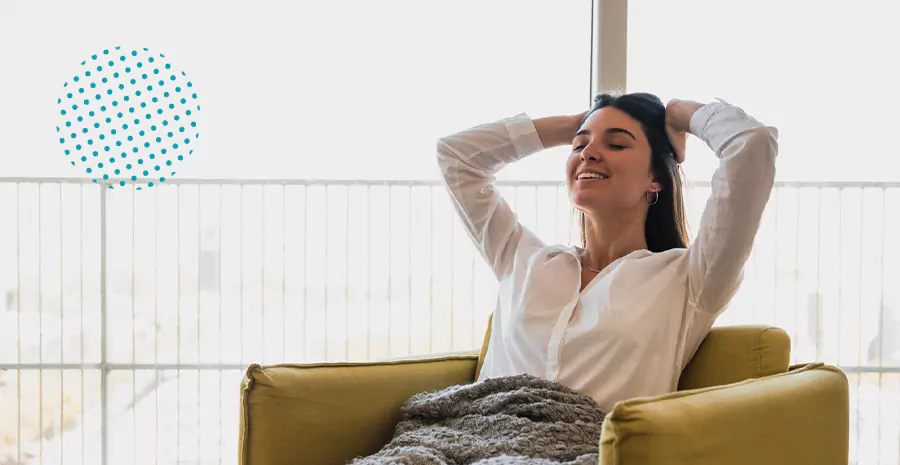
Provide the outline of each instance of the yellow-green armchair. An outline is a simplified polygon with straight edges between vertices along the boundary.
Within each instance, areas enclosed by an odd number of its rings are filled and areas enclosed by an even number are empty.
[[[819,363],[789,366],[790,339],[782,329],[762,326],[714,327],[681,376],[678,392],[657,397],[634,399],[618,403],[605,419],[599,446],[601,465],[687,464],[844,465],[848,464],[849,394],[847,379],[839,369]],[[355,457],[373,454],[389,442],[401,417],[401,406],[412,394],[472,382],[477,378],[488,343],[487,335],[481,352],[441,354],[365,363],[284,364],[269,366],[250,365],[242,383],[239,461],[241,465],[344,465]]]

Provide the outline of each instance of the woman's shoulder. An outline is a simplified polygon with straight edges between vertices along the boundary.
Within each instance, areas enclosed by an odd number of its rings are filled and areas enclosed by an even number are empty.
[[[651,256],[661,260],[670,259],[675,259],[679,258],[683,256],[687,253],[688,249],[686,248],[673,248],[668,250],[657,252],[650,252]]]
[[[675,268],[680,267],[687,255],[688,248],[674,248],[665,251],[655,252],[645,250],[643,254],[635,258],[643,263],[651,264],[655,267],[660,268]]]

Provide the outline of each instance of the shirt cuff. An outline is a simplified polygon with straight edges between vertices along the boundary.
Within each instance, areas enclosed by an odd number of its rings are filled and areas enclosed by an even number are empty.
[[[778,132],[775,127],[767,126],[747,114],[740,108],[729,104],[718,98],[719,102],[710,103],[697,110],[692,117],[690,123],[691,132],[705,142],[715,152],[717,157],[720,156],[719,150],[723,144],[745,130],[756,128],[766,128],[777,141]],[[710,126],[710,121],[715,117],[717,122]]]
[[[723,100],[717,98],[718,102],[712,102],[705,105],[696,111],[692,116],[690,122],[690,127],[691,133],[705,141],[706,140],[705,129],[708,122],[715,112],[728,104]]]
[[[505,125],[513,144],[516,148],[519,155],[523,156],[537,152],[544,149],[543,145],[532,120],[526,113],[521,113],[504,121]]]

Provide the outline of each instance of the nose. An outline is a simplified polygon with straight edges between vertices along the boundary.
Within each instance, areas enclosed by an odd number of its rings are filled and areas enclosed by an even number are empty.
[[[598,150],[593,149],[589,144],[582,151],[580,156],[582,161],[589,159],[595,161],[599,161],[602,157]]]

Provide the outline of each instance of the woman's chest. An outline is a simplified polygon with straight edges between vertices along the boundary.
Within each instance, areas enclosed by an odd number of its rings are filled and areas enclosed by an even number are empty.
[[[677,330],[685,304],[686,287],[679,279],[674,270],[664,268],[649,272],[642,264],[623,263],[613,269],[605,270],[599,274],[583,273],[577,266],[566,281],[561,279],[565,273],[557,269],[553,274],[531,273],[518,289],[509,289],[512,296],[505,305],[507,329],[511,337],[530,339],[534,343],[563,337],[569,340],[602,334],[609,338],[619,337],[627,339],[642,337],[649,343],[662,332]]]
[[[601,328],[606,332],[630,332],[638,328],[665,325],[666,320],[680,313],[684,306],[685,285],[681,284],[672,270],[664,269],[654,272],[648,272],[642,267],[627,266],[627,264],[607,273],[601,273],[595,276],[583,275],[582,286],[572,313],[568,320],[568,326],[579,328]]]

